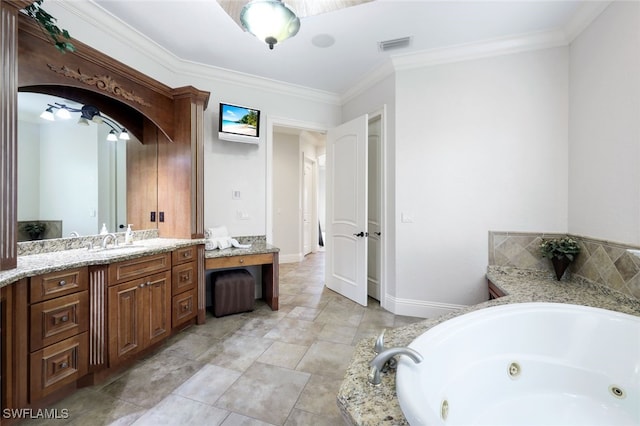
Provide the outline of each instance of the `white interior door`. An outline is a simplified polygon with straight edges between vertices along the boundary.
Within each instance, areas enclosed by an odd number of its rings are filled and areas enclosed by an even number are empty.
[[[364,115],[333,129],[327,133],[327,184],[326,277],[327,287],[362,305],[367,306],[367,232],[368,210],[367,177],[368,139],[367,134],[368,116]]]

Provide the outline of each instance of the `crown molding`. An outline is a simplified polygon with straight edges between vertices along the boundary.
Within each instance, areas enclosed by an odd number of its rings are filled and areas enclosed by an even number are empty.
[[[360,78],[357,83],[348,89],[342,94],[338,94],[310,88],[181,59],[159,45],[148,37],[132,28],[91,0],[80,2],[56,2],[55,4],[78,17],[88,24],[97,28],[110,28],[109,35],[173,74],[209,80],[216,84],[231,84],[265,91],[280,95],[285,94],[291,96],[334,105],[342,105],[358,96],[395,72],[450,63],[556,47],[568,45],[611,4],[612,0],[584,2],[565,26],[555,30],[532,33],[428,50],[416,53],[395,55]]]
[[[364,76],[358,83],[342,95],[342,102],[346,103],[372,87],[390,74],[400,71],[469,60],[569,45],[574,39],[598,17],[614,0],[604,0],[602,1],[588,1],[583,3],[569,21],[561,28],[553,30],[519,35],[435,49],[409,54],[392,56],[388,62],[383,64]]]
[[[600,1],[584,2],[578,10],[565,26],[564,29],[569,44],[600,15],[613,1]]]
[[[286,95],[334,105],[341,105],[340,96],[334,93],[305,87],[284,82],[185,60],[178,57],[143,34],[137,31],[112,14],[90,0],[82,2],[55,2],[59,6],[88,24],[98,28],[110,28],[109,35],[118,41],[128,46],[138,54],[179,76],[189,76],[200,79],[208,80],[215,84],[231,84],[274,93],[280,96]]]

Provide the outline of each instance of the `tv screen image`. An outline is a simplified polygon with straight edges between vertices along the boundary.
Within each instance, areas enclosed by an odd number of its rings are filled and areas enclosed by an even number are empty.
[[[220,103],[220,122],[219,131],[224,133],[254,137],[259,137],[260,110],[228,104]]]

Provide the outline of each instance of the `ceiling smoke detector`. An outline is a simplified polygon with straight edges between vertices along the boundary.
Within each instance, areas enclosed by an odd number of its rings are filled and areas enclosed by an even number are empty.
[[[399,49],[404,48],[409,46],[411,40],[410,36],[394,39],[378,42],[379,50],[384,52],[386,51]]]

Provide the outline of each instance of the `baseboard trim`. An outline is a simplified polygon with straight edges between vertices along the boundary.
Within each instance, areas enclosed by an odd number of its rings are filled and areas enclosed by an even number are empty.
[[[444,303],[427,301],[412,299],[407,299],[397,298],[388,294],[385,295],[386,301],[385,307],[394,314],[399,315],[426,318],[435,318],[448,313],[454,312],[467,307],[466,305],[448,304]]]
[[[285,263],[296,263],[302,261],[303,257],[300,253],[296,254],[284,254],[280,253],[279,258],[279,262],[280,264]]]

